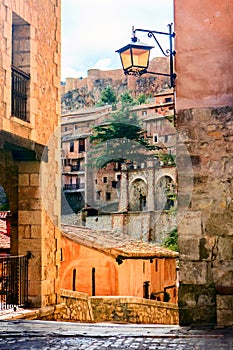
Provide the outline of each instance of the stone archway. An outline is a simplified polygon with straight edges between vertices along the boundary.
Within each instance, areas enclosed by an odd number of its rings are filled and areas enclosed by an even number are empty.
[[[155,185],[155,210],[161,211],[162,210],[169,210],[173,207],[174,209],[176,206],[176,185],[174,181],[171,176],[167,175],[164,175],[158,179]]]
[[[146,210],[147,199],[148,191],[146,182],[141,178],[137,178],[130,184],[129,191],[129,211],[142,211]]]

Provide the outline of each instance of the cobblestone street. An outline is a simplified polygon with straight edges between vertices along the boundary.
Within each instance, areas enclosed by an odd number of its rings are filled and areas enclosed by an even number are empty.
[[[101,349],[122,350],[126,349],[131,350],[163,350],[167,349],[188,350],[228,350],[233,349],[233,340],[232,329],[198,330],[176,326],[144,325],[90,324],[37,321],[1,321],[1,332],[0,349],[11,350],[19,349],[24,350],[30,349],[37,350],[53,350],[58,349],[77,350],[99,350]]]

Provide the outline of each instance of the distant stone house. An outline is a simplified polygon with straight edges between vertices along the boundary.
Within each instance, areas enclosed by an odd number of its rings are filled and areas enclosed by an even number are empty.
[[[111,231],[99,231],[76,226],[62,225],[62,232],[61,257],[60,283],[62,288],[86,293],[90,296],[129,296],[149,298],[157,300],[166,301],[177,303],[177,277],[176,262],[178,253],[148,242],[132,241],[129,236],[115,233]]]

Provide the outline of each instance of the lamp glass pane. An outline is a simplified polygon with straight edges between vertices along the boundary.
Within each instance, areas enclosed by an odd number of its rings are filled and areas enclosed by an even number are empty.
[[[139,66],[145,68],[147,68],[149,60],[149,56],[150,52],[149,50],[134,48],[132,49],[133,61],[133,65],[135,66]]]
[[[132,66],[131,55],[131,51],[132,50],[128,49],[126,50],[120,54],[122,63],[124,69],[126,69],[131,66]]]

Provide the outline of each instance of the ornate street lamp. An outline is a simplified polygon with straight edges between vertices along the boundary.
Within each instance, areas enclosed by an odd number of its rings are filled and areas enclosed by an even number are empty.
[[[172,24],[168,24],[169,32],[163,32],[141,29],[136,29],[132,28],[132,42],[129,44],[116,51],[120,54],[121,61],[125,75],[134,75],[139,76],[146,73],[170,77],[170,87],[174,87],[176,75],[173,70],[173,56],[175,56],[175,52],[173,49],[173,38],[175,37],[175,33],[172,30]],[[149,60],[150,50],[155,46],[150,46],[146,44],[141,43],[136,36],[136,32],[140,32],[147,32],[149,38],[153,37],[156,43],[159,47],[164,56],[169,57],[169,73],[152,72],[147,70],[149,65]],[[155,35],[164,35],[168,36],[169,40],[169,49],[164,51],[157,38]]]

